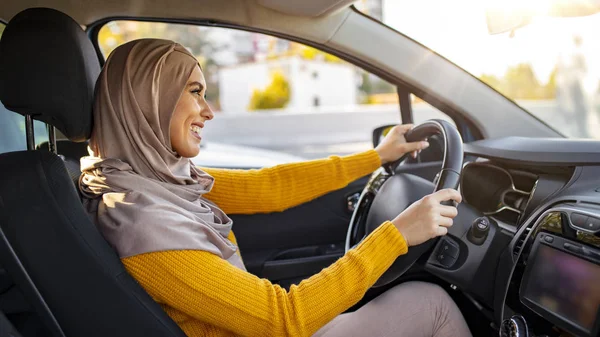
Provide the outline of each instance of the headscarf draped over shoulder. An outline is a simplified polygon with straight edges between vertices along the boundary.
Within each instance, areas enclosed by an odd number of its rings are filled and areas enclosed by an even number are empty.
[[[232,225],[232,220],[214,204],[201,196],[211,190],[215,179],[195,166],[188,159],[180,156],[172,149],[169,132],[171,116],[194,68],[199,65],[195,57],[182,46],[171,41],[155,39],[141,39],[124,44],[115,49],[107,60],[97,81],[94,108],[94,124],[89,149],[90,155],[81,159],[80,189],[84,197],[84,205],[109,243],[113,246],[121,258],[152,252],[171,250],[203,250],[217,255],[244,270],[243,263],[236,252],[237,247],[228,240]]]

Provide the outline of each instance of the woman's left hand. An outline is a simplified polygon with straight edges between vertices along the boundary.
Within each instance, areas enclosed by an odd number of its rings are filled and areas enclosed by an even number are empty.
[[[411,124],[405,124],[403,125],[398,125],[392,128],[381,142],[375,149],[379,155],[383,164],[392,162],[398,159],[407,153],[412,152],[414,158],[418,152],[428,147],[429,143],[425,141],[407,143],[404,135],[414,126]]]

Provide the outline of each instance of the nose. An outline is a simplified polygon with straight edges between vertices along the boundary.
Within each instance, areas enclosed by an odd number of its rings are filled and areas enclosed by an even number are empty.
[[[210,106],[207,101],[205,109],[202,110],[201,115],[205,120],[211,120],[214,118],[214,114]]]

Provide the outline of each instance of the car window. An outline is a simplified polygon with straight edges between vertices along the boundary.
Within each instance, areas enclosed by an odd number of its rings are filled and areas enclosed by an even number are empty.
[[[411,98],[413,114],[413,123],[418,124],[430,119],[441,119],[449,122],[453,125],[456,126],[455,122],[449,116],[418,97],[412,94],[411,93]]]
[[[384,1],[380,0],[363,0],[355,3],[358,9],[405,35],[419,42],[453,62],[501,93],[567,137],[600,139],[600,49],[597,42],[600,37],[600,13],[591,14],[598,5],[597,1],[584,2],[566,1],[564,7],[559,1],[520,1],[426,0],[419,1],[405,0]],[[508,24],[503,33],[498,23]]]
[[[15,151],[26,150],[25,117],[9,110],[0,102],[0,153]],[[45,124],[38,121],[34,121],[34,127],[35,139],[36,145],[47,140],[47,132]],[[0,40],[4,29],[5,25],[0,22]]]
[[[330,54],[302,44],[266,35],[224,28],[150,22],[112,21],[101,28],[98,37],[99,46],[105,58],[120,44],[139,38],[163,38],[177,41],[189,49],[197,58],[203,69],[207,82],[207,99],[215,112],[215,118],[207,124],[203,135],[206,142],[200,156],[212,149],[220,149],[219,158],[226,158],[228,153],[234,158],[259,158],[258,162],[268,165],[304,159],[318,158],[334,154],[347,154],[371,148],[371,133],[374,128],[383,124],[400,123],[398,96],[394,85]],[[444,114],[423,102],[414,104],[415,118],[424,120],[432,116],[447,118]]]
[[[0,102],[0,153],[25,150],[27,149],[26,142],[25,121],[25,117],[9,110]],[[48,140],[48,135],[45,123],[38,121],[34,121],[35,144],[37,145]]]

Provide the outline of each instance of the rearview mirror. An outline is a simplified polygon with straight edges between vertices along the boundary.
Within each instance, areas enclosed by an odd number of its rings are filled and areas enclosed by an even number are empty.
[[[374,148],[378,146],[379,144],[392,128],[398,124],[388,124],[390,125],[386,125],[378,127],[373,130],[372,140]]]
[[[574,17],[591,15],[600,12],[600,0],[551,0],[537,1],[525,0],[521,1],[489,0],[486,6],[486,18],[489,34],[498,34],[513,31],[531,23],[536,16],[562,17]]]

